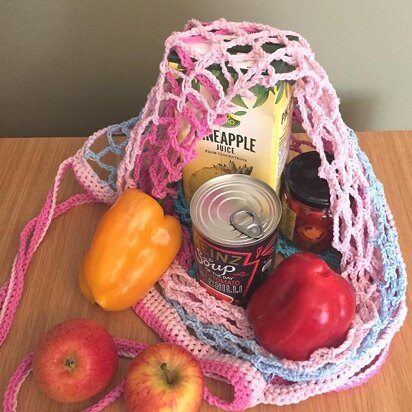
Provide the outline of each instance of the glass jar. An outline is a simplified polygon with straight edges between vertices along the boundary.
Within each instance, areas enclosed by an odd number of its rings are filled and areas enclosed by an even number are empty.
[[[283,210],[280,225],[280,231],[293,245],[301,249],[316,252],[320,252],[330,248],[333,235],[333,221],[330,212],[330,196],[329,187],[326,181],[318,176],[318,169],[320,165],[320,156],[315,150],[298,155],[288,163],[284,171],[281,198]],[[334,159],[331,154],[326,154],[327,159],[330,163]]]

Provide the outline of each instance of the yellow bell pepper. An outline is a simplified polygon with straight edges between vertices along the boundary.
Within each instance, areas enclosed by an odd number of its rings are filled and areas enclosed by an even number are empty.
[[[130,307],[141,299],[162,275],[177,255],[181,245],[182,237],[182,231],[179,221],[175,218],[164,214],[163,210],[156,200],[138,189],[127,189],[104,215],[99,224],[79,274],[79,285],[82,292],[89,300],[96,303],[106,310],[111,311],[119,311]]]

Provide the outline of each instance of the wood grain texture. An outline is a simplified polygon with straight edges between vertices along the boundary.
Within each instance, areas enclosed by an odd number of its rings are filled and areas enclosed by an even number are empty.
[[[9,336],[0,351],[0,393],[2,398],[8,380],[24,356],[31,351],[42,334],[59,322],[78,317],[90,318],[101,322],[114,336],[132,339],[147,343],[154,343],[160,339],[130,310],[117,313],[107,313],[86,302],[78,290],[76,280],[79,263],[87,248],[99,220],[106,208],[100,205],[88,205],[75,208],[53,222],[46,237],[35,254],[28,272],[21,302]],[[18,243],[18,236],[24,225],[39,212],[60,162],[75,153],[85,138],[26,138],[12,139],[2,138],[0,144],[0,285],[8,278]],[[283,412],[300,411],[330,412],[363,411],[406,412],[412,409],[412,386],[410,376],[412,369],[412,352],[409,345],[412,340],[412,323],[410,315],[392,343],[389,358],[380,373],[363,386],[349,391],[318,396],[296,405],[282,407]],[[367,153],[378,177],[382,182],[398,228],[401,248],[408,269],[412,267],[412,216],[410,204],[412,200],[412,132],[359,132],[360,147]],[[19,394],[18,411],[78,411],[99,398],[74,405],[61,405],[49,400],[37,390],[30,375]],[[208,384],[214,392],[228,399],[231,395],[230,387],[208,379]],[[79,190],[74,180],[70,178],[63,182],[60,200]],[[121,398],[105,410],[110,411],[124,411],[124,404]],[[123,376],[129,360],[122,360],[116,378],[117,383]],[[276,407],[261,405],[249,410],[257,412],[274,411]],[[200,411],[209,412],[218,410],[204,402]],[[411,301],[411,293],[408,287],[408,305]]]

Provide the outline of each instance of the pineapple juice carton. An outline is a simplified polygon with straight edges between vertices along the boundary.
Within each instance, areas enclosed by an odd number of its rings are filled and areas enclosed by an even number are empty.
[[[196,147],[197,157],[183,168],[183,187],[186,199],[189,203],[195,192],[202,184],[215,177],[225,174],[244,174],[251,175],[267,183],[279,193],[282,172],[285,165],[288,154],[292,117],[293,101],[293,84],[283,81],[269,88],[259,85],[252,86],[253,99],[247,99],[241,96],[236,96],[232,101],[238,108],[228,115],[224,125],[213,128],[210,134],[197,142]],[[227,81],[218,65],[213,65],[208,69],[219,80],[224,88]],[[209,92],[195,79],[191,85],[206,99],[210,98]],[[169,56],[169,65],[178,71],[183,69],[179,62],[177,56]],[[192,46],[199,52],[206,51],[209,45],[205,42],[193,42]],[[277,70],[289,70],[294,69],[283,62],[278,62]],[[179,132],[179,136],[185,136],[188,130],[187,125],[183,125]],[[273,44],[272,47],[281,46]]]

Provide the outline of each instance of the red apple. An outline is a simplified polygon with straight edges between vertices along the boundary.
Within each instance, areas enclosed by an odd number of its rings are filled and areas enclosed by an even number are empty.
[[[64,322],[54,327],[41,338],[34,352],[32,367],[35,382],[42,392],[54,400],[66,403],[70,403],[85,400],[95,395],[105,388],[111,381],[117,369],[118,363],[118,355],[114,341],[106,329],[95,321],[83,319],[76,319]]]
[[[185,349],[178,345],[167,343],[159,343],[148,347],[136,356],[128,368],[125,379],[124,394],[128,410],[132,412],[154,412],[161,411],[194,412],[199,410],[203,396],[204,380],[201,368],[195,357]]]
[[[248,304],[247,313],[248,318],[254,330],[256,340],[267,350],[278,357],[293,360],[307,360],[316,349],[323,347],[336,347],[343,343],[356,313],[356,301],[353,288],[350,283],[334,271],[320,257],[308,252],[299,252],[283,260],[263,284],[256,290]]]

